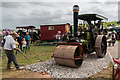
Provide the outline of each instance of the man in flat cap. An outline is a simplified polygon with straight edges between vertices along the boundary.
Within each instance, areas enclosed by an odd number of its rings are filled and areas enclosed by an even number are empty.
[[[10,67],[12,63],[12,60],[16,68],[16,70],[19,70],[19,64],[17,62],[16,55],[15,57],[14,50],[18,50],[19,52],[23,52],[18,48],[16,48],[15,41],[14,39],[18,36],[17,33],[13,33],[11,37],[10,33],[9,32],[5,39],[5,43],[4,47],[5,53],[7,56],[8,60],[7,69],[12,69]]]

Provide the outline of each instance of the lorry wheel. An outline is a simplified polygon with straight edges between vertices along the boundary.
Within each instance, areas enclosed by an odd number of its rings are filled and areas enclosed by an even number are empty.
[[[96,39],[95,46],[98,48],[95,48],[96,53],[98,57],[102,58],[106,55],[107,49],[107,44],[106,37],[103,35],[98,35]]]

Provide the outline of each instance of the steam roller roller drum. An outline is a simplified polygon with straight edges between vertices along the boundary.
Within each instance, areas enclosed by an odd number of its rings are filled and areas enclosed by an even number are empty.
[[[80,67],[81,63],[82,65],[83,59],[79,59],[75,60],[76,57],[79,56],[79,47],[78,46],[66,45],[61,45],[57,46],[55,51],[54,54],[54,59],[57,64],[68,66],[73,67]]]

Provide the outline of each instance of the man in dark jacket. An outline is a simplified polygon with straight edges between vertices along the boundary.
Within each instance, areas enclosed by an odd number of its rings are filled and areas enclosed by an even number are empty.
[[[100,19],[96,25],[98,29],[99,34],[101,34],[101,33],[103,30],[103,23],[102,25],[101,21]]]
[[[20,32],[18,32],[17,40],[19,44],[18,47],[18,49],[19,47],[21,51],[22,49],[22,38],[20,34]]]

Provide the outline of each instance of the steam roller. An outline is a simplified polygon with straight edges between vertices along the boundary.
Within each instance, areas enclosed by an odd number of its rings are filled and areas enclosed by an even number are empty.
[[[96,52],[96,54],[99,58],[103,58],[106,54],[107,47],[107,43],[105,35],[102,34],[103,29],[102,31],[101,27],[100,29],[98,24],[98,26],[94,25],[96,24],[95,22],[99,20],[99,21],[103,20],[107,20],[107,18],[97,14],[84,14],[78,15],[79,7],[78,5],[74,5],[73,8],[73,16],[74,14],[73,18],[74,26],[69,28],[73,28],[74,29],[74,33],[73,34],[72,29],[70,29],[71,35],[69,35],[69,40],[67,42],[63,42],[57,43],[57,46],[54,53],[52,57],[53,57],[56,63],[61,65],[73,67],[80,67],[82,63],[84,58],[89,54],[95,52]],[[82,27],[81,30],[78,30],[78,19],[82,20],[87,22],[88,26],[88,28]],[[94,24],[90,22],[92,22],[93,20]]]

